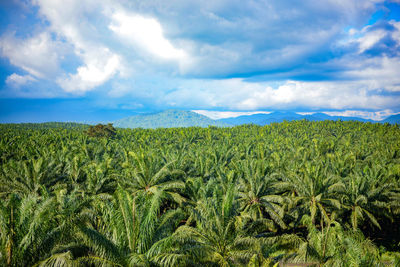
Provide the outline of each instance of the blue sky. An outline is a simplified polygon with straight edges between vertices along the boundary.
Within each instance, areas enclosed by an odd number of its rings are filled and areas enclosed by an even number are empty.
[[[400,112],[400,1],[362,0],[331,0],[317,1],[215,0],[211,1],[163,0],[130,1],[92,0],[11,0],[0,2],[0,122],[85,121],[110,121],[138,113],[168,109],[198,110],[215,118],[238,112],[285,110],[304,112],[321,111],[377,119]]]

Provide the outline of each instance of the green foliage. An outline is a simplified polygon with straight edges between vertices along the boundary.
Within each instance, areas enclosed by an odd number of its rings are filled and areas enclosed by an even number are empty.
[[[111,123],[106,124],[108,125],[98,124],[95,126],[89,126],[88,130],[87,131],[87,135],[91,137],[98,137],[96,138],[103,137],[107,138],[114,137],[116,134],[116,130]]]
[[[2,125],[8,128],[19,129],[36,129],[34,130],[42,129],[46,130],[47,129],[57,128],[62,129],[87,129],[89,125],[80,123],[70,122],[47,122],[43,123],[23,123],[15,124],[17,123],[8,124],[4,124]]]
[[[379,266],[384,263],[394,265],[399,263],[400,243],[400,132],[398,125],[335,121],[308,122],[303,120],[262,126],[248,125],[226,128],[114,129],[111,125],[93,126],[87,131],[99,136],[118,134],[118,138],[90,138],[86,133],[87,126],[65,127],[61,124],[37,125],[0,124],[0,266],[199,266],[275,266],[280,262],[311,262],[325,266]]]

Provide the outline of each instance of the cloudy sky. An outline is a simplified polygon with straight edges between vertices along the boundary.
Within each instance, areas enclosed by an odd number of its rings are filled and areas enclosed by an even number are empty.
[[[214,117],[241,112],[284,110],[303,112],[327,111],[336,114],[357,115],[377,119],[400,112],[400,1],[364,0],[301,0],[215,0],[211,1],[189,0],[67,0],[0,0],[0,122],[81,121],[109,121],[137,113],[171,109],[199,110]]]

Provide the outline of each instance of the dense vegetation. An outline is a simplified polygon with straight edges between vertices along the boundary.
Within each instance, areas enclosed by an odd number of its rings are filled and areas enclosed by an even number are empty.
[[[86,132],[87,135],[91,137],[98,137],[111,138],[115,136],[116,134],[116,130],[111,123],[106,124],[108,125],[100,124],[98,124],[94,126],[89,126],[87,131]]]
[[[40,127],[33,125],[0,125],[0,266],[199,266],[272,266],[279,262],[311,262],[328,266],[375,266],[399,264],[400,237],[400,130],[398,125],[334,121],[310,122],[302,120],[261,127],[252,125],[239,126],[232,128],[180,128],[149,130],[141,129],[119,129],[113,138],[88,137],[85,127],[70,128]]]

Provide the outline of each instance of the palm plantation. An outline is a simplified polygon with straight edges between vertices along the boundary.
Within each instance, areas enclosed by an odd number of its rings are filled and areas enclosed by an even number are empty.
[[[314,263],[323,266],[394,266],[400,262],[400,128],[396,125],[333,121],[311,122],[303,120],[263,126],[246,125],[228,128],[117,129],[115,135],[87,136],[85,125],[41,124],[0,125],[0,266],[199,266],[275,266],[286,263]]]

